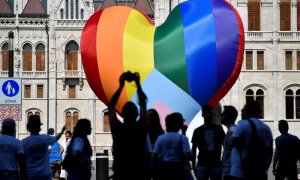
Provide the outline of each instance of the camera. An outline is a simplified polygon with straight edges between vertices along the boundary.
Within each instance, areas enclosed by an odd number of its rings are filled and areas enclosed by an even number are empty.
[[[124,74],[124,79],[128,81],[129,82],[131,82],[137,79],[137,77],[136,73],[132,73],[129,71]]]

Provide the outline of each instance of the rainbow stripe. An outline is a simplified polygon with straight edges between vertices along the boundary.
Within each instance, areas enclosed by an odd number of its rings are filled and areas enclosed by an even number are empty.
[[[238,14],[228,2],[221,0],[191,0],[180,4],[169,15],[165,23],[156,28],[145,14],[126,6],[115,6],[96,12],[88,21],[83,31],[81,43],[81,51],[84,68],[89,84],[99,98],[106,104],[118,87],[120,75],[126,71],[139,72],[143,88],[148,96],[149,102],[148,106],[153,107],[158,104],[163,105],[174,111],[182,112],[187,120],[191,120],[203,104],[209,103],[215,105],[230,89],[238,77],[242,63],[244,44],[244,35],[242,22]],[[136,99],[136,89],[133,84],[126,83],[126,88],[121,94],[117,108],[118,112],[127,101]]]

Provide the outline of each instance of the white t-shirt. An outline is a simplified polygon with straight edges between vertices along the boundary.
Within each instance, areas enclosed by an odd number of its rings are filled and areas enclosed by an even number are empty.
[[[30,136],[26,138],[21,141],[23,145],[26,156],[26,164],[28,173],[28,177],[40,177],[49,176],[49,174],[51,178],[51,170],[49,164],[49,154],[48,147],[49,145],[53,145],[56,141],[54,136],[44,135],[30,135]]]
[[[17,158],[16,158],[18,154],[24,154],[23,146],[19,140],[11,136],[7,135],[0,135],[0,170],[18,171],[18,165]]]

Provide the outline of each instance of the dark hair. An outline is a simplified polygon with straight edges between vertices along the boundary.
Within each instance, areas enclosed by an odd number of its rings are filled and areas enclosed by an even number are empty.
[[[65,132],[65,134],[70,134],[68,135],[72,136],[72,132],[68,130],[68,131]]]
[[[285,120],[280,120],[278,124],[278,126],[280,133],[283,133],[284,134],[288,132],[289,128],[288,122]]]
[[[148,119],[149,125],[149,131],[150,141],[152,145],[154,145],[158,136],[164,134],[164,131],[162,127],[160,122],[160,118],[158,112],[154,109],[149,109],[147,112]]]
[[[182,128],[184,120],[183,119],[182,115],[180,113],[174,112],[176,113],[173,113],[167,116],[165,121],[166,123],[166,128],[167,132],[177,132]]]
[[[207,111],[213,111],[213,107],[211,105],[207,104],[206,104],[202,106],[202,112]]]
[[[47,134],[49,135],[53,135],[54,133],[54,129],[53,128],[49,128]]]
[[[228,120],[232,123],[234,123],[238,115],[238,112],[234,106],[224,106],[224,109],[223,114],[227,115],[228,116]]]
[[[259,103],[257,101],[253,100],[248,100],[245,105],[244,107],[245,113],[246,118],[254,117],[258,118],[261,112],[261,108]]]
[[[124,122],[125,124],[128,123],[136,122],[136,119],[138,115],[138,111],[136,105],[132,102],[128,101],[123,107],[122,112],[123,118],[124,116]],[[129,120],[130,122],[127,121]]]
[[[1,134],[10,135],[14,135],[14,134],[16,130],[16,125],[15,120],[11,119],[5,119],[4,121],[3,119],[2,126]]]

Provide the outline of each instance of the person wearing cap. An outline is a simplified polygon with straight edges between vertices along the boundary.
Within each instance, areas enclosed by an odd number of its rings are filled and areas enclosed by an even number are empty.
[[[25,162],[25,155],[22,144],[19,140],[15,138],[16,130],[16,124],[14,120],[10,119],[5,119],[2,123],[2,129],[0,137],[0,179],[3,180],[13,180],[26,179],[27,177],[26,167]],[[20,173],[20,178],[19,176]]]
[[[55,136],[52,136],[38,133],[41,131],[41,126],[42,124],[39,116],[37,115],[31,115],[28,120],[27,126],[27,130],[31,133],[30,136],[29,136],[21,141],[25,152],[26,158],[26,164],[28,175],[28,179],[31,180],[50,180],[52,179],[52,175],[51,170],[49,164],[49,153],[48,148],[49,146],[54,144],[62,135],[65,130],[65,125],[62,129],[60,133]]]

